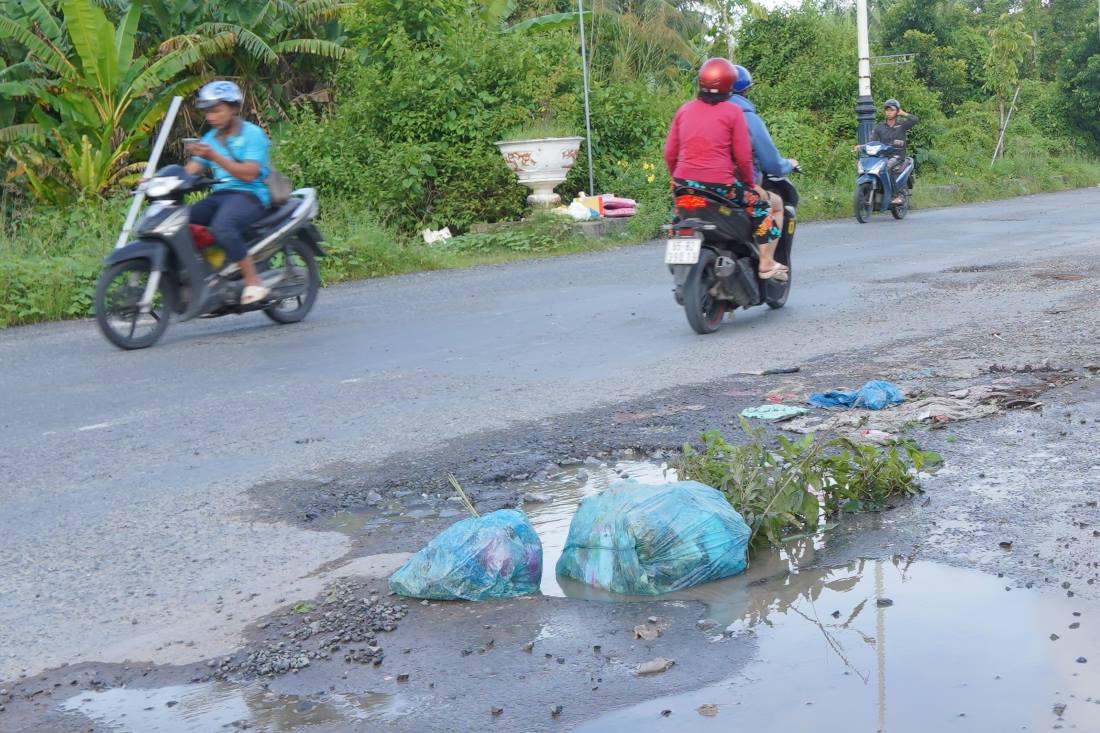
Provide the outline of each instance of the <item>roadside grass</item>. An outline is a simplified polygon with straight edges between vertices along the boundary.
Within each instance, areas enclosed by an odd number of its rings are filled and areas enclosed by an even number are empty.
[[[844,513],[884,510],[891,502],[920,493],[919,473],[942,465],[940,454],[923,450],[911,441],[901,441],[883,448],[842,438],[819,441],[811,434],[795,442],[781,435],[773,439],[765,429],[752,427],[743,418],[740,425],[748,440],[735,445],[727,441],[718,430],[703,433],[701,450],[686,444],[677,468],[682,479],[698,481],[721,490],[752,530],[751,545],[757,548],[819,533],[828,520]]]
[[[320,260],[325,284],[415,272],[450,269],[601,250],[650,240],[658,235],[660,225],[667,222],[671,210],[655,202],[643,207],[620,234],[598,238],[586,238],[569,222],[546,213],[518,223],[497,224],[480,233],[468,233],[439,244],[425,245],[418,236],[405,234],[376,220],[363,201],[324,201],[318,221],[331,256]],[[92,294],[102,259],[112,248],[129,202],[128,198],[81,202],[69,208],[0,205],[0,327],[91,315]],[[941,168],[925,177],[918,168],[914,208],[931,208],[1097,185],[1100,181],[1100,162],[1072,156],[1052,156],[1040,151],[1026,150],[981,171],[985,177],[970,177]],[[798,217],[802,222],[852,217],[852,181],[822,182],[806,176],[796,181],[802,198]]]

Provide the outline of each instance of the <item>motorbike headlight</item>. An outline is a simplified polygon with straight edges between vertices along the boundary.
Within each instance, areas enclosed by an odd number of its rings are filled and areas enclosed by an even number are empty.
[[[152,198],[157,198],[166,196],[178,187],[183,181],[177,177],[166,177],[153,179],[145,184],[144,191],[146,195]]]

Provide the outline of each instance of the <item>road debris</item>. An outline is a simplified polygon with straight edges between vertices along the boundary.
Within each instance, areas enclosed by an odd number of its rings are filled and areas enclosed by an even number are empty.
[[[756,407],[746,408],[740,413],[742,417],[767,421],[772,422],[780,422],[804,415],[810,412],[806,408],[781,404],[767,404]]]
[[[718,706],[714,704],[704,704],[697,707],[697,712],[704,717],[715,717],[718,713]]]
[[[901,404],[905,399],[903,392],[895,384],[882,380],[872,380],[863,385],[860,389],[848,392],[835,390],[822,393],[811,394],[807,401],[812,406],[829,409],[838,408],[880,410],[893,405]]]
[[[661,636],[661,630],[655,625],[647,623],[645,624],[636,625],[633,630],[633,639],[642,639],[646,641],[653,641]]]
[[[636,675],[646,675],[662,673],[673,667],[676,661],[658,657],[656,659],[640,664],[636,670]]]

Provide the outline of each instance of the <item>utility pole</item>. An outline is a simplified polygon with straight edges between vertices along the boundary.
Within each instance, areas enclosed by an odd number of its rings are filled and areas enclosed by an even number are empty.
[[[866,143],[874,124],[875,108],[871,90],[871,64],[870,60],[867,0],[857,0],[857,36],[858,54],[859,94],[856,105],[856,115],[858,127],[858,142],[862,144]]]
[[[589,74],[585,34],[583,0],[578,0],[578,15],[582,63],[583,93],[586,134],[589,186],[588,195],[592,196],[596,195],[594,183],[594,164],[592,154],[592,135],[590,105]]]

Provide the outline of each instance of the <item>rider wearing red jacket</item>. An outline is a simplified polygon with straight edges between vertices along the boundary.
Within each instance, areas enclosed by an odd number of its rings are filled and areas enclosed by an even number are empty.
[[[759,274],[762,279],[786,277],[787,268],[775,261],[774,256],[780,233],[771,216],[771,196],[754,182],[752,142],[743,111],[737,106],[725,103],[730,97],[737,75],[734,65],[724,58],[709,59],[700,69],[698,97],[680,106],[673,120],[666,141],[664,156],[670,174],[676,183],[709,189],[747,208],[754,224],[754,239],[760,251]]]

